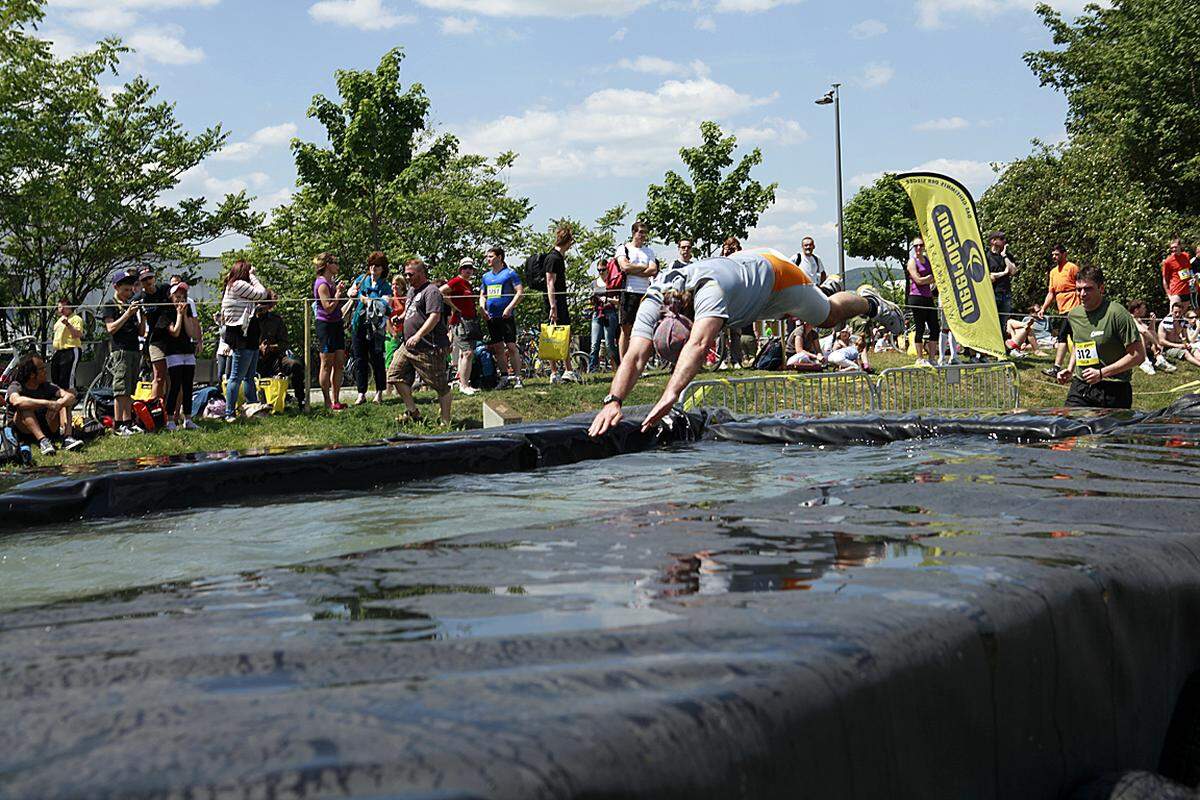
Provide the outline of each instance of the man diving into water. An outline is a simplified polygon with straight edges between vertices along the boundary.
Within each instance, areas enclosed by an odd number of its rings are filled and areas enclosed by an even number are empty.
[[[668,309],[694,322],[662,396],[642,423],[643,432],[655,426],[677,403],[683,390],[694,378],[726,325],[734,331],[752,322],[789,315],[823,328],[833,327],[858,315],[875,320],[896,336],[904,332],[904,321],[899,307],[883,298],[872,286],[860,286],[857,293],[841,291],[827,297],[800,268],[777,253],[742,251],[723,257],[708,258],[668,270],[653,281],[638,309],[628,349],[613,380],[609,393],[588,431],[593,437],[605,433],[622,419],[622,403],[632,390],[654,351],[655,331]]]

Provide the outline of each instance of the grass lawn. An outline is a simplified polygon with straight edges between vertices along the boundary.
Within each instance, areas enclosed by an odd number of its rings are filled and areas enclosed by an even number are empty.
[[[445,432],[444,428],[427,422],[399,424],[394,420],[403,408],[398,398],[391,396],[381,405],[369,403],[337,413],[320,410],[302,416],[294,412],[230,424],[218,421],[202,421],[200,431],[182,431],[124,438],[102,436],[78,452],[34,457],[38,466],[69,465],[119,459],[150,458],[187,453],[336,444],[347,445],[368,442],[400,432],[417,433]],[[527,380],[524,389],[485,393],[471,397],[455,396],[453,412],[454,428],[472,428],[481,426],[483,397],[501,399],[527,421],[553,419],[596,408],[608,390],[610,375],[596,375],[585,385],[565,384],[551,387],[546,380]],[[1169,404],[1183,393],[1169,390],[1200,378],[1200,370],[1184,364],[1173,374],[1146,375],[1135,369],[1133,379],[1135,408],[1155,409]],[[1067,390],[1041,374],[1041,370],[1052,363],[1050,356],[1019,361],[1021,404],[1028,408],[1061,407]],[[628,400],[629,405],[655,402],[665,385],[667,376],[660,372],[644,377]],[[894,354],[872,354],[871,363],[878,370],[911,364],[911,357]],[[435,398],[429,391],[416,395],[426,419],[437,418]],[[719,375],[745,377],[765,373],[743,370]]]

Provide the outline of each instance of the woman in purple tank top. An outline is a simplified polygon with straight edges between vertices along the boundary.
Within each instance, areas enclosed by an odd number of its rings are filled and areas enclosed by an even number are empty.
[[[928,366],[934,357],[938,332],[938,315],[933,297],[934,279],[932,268],[926,256],[923,241],[918,238],[912,245],[912,256],[907,263],[907,270],[909,281],[908,303],[912,309],[915,326],[914,336],[917,354],[916,366]]]
[[[320,364],[319,371],[319,381],[326,407],[336,411],[346,408],[339,400],[345,361],[345,337],[342,316],[342,307],[346,291],[345,283],[341,281],[334,283],[339,267],[337,257],[330,253],[322,253],[313,260],[316,276],[313,286],[313,291]]]

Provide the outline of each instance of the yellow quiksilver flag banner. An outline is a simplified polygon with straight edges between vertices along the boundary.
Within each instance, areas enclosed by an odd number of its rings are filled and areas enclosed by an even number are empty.
[[[935,173],[902,173],[897,178],[912,202],[934,275],[942,308],[950,328],[961,345],[1002,358],[1007,356],[974,203],[968,190],[954,179]]]

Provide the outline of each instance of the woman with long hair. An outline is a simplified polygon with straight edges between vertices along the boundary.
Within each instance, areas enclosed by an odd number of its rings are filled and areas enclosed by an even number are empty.
[[[246,403],[258,402],[255,381],[260,341],[259,322],[255,311],[257,302],[270,298],[273,294],[262,285],[248,261],[238,260],[229,271],[225,281],[221,307],[222,321],[224,325],[223,339],[233,351],[225,394],[226,403],[225,422],[233,422],[236,418],[236,409],[240,386],[244,386]]]
[[[343,281],[334,282],[339,270],[338,258],[333,253],[323,252],[313,259],[316,276],[313,286],[317,338],[319,349],[319,382],[326,407],[337,412],[346,407],[339,400],[346,357],[342,307],[347,288]]]
[[[567,224],[561,224],[556,231],[554,248],[545,257],[543,264],[547,286],[547,290],[544,300],[544,309],[550,325],[567,326],[571,325],[566,282],[566,265],[565,256],[574,243],[574,235],[572,227]],[[567,361],[547,360],[550,371],[550,383],[555,384],[565,380],[578,382],[582,379],[575,371],[569,370]]]
[[[936,347],[935,341],[939,336],[938,313],[934,298],[935,279],[931,265],[925,253],[923,240],[917,239],[912,242],[912,255],[906,267],[909,280],[908,303],[912,308],[915,327],[914,338],[917,355],[916,366],[929,366],[933,360]]]
[[[194,430],[198,428],[191,418],[191,407],[197,352],[202,346],[199,321],[192,311],[188,296],[189,285],[181,281],[171,286],[169,296],[173,306],[174,314],[163,313],[163,317],[170,320],[168,330],[169,338],[165,346],[169,383],[167,402],[168,429],[172,430],[179,426],[187,430]]]
[[[347,295],[350,299],[342,309],[343,314],[352,309],[351,325],[353,353],[358,365],[355,377],[358,394],[355,405],[365,403],[368,384],[368,371],[373,372],[376,390],[374,401],[380,403],[387,385],[384,358],[385,341],[387,336],[386,325],[389,316],[391,287],[388,281],[388,259],[384,253],[376,251],[367,258],[367,272],[355,280]]]

